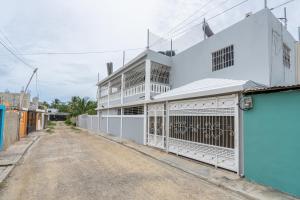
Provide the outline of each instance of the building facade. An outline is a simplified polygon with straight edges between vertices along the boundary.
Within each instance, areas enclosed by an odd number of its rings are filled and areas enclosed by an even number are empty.
[[[147,49],[127,64],[97,83],[98,108],[97,125],[94,129],[120,137],[132,140],[140,144],[152,146],[236,172],[240,175],[244,175],[243,138],[243,113],[239,107],[239,100],[244,89],[297,84],[297,76],[296,41],[269,9],[265,9],[247,17],[243,20],[176,55],[169,56]]]
[[[20,98],[22,98],[22,109],[28,109],[30,105],[30,94],[19,93],[1,92],[0,95],[0,104],[4,104],[5,105],[7,109],[18,109],[20,106]]]

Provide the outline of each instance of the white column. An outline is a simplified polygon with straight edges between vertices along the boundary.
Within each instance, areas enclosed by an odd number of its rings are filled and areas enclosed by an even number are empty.
[[[166,108],[165,106],[166,112],[166,118],[165,122],[167,123],[165,125],[166,129],[165,127],[166,131],[166,150],[168,153],[169,149],[169,105],[167,101],[166,103]]]
[[[235,100],[235,107],[234,124],[234,142],[235,160],[235,164],[238,176],[239,174],[240,176],[240,172],[241,172],[239,160],[240,156],[239,151],[240,153],[239,138],[239,119],[240,121],[239,114],[239,107],[237,105],[239,101],[239,97],[240,96],[236,95]]]
[[[123,101],[124,97],[124,87],[125,89],[124,84],[124,73],[122,73],[121,78],[121,104],[123,104],[124,100]]]
[[[107,104],[109,108],[110,105],[110,91],[111,83],[109,81],[108,86],[108,99],[107,102],[108,100]]]
[[[150,89],[151,85],[151,60],[147,59],[146,58],[145,65],[145,100],[150,100],[151,91],[151,87]]]
[[[123,108],[121,108],[121,112],[120,125],[120,138],[122,138],[123,132]]]
[[[144,145],[148,144],[147,143],[147,117],[148,119],[147,114],[147,106],[148,105],[144,104]]]
[[[107,123],[106,132],[108,135],[109,131],[109,108],[107,111]]]
[[[99,113],[101,113],[98,109],[98,114],[97,112],[98,116],[98,132],[100,132],[100,126],[101,118],[101,114]]]

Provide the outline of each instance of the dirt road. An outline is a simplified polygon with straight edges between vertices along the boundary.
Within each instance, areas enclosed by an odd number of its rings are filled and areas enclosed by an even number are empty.
[[[14,170],[5,183],[1,185],[0,200],[37,200],[60,199],[66,200],[115,199],[135,199],[139,200],[144,199],[200,199],[243,199],[243,197],[205,182],[191,175],[159,162],[128,148],[100,137],[91,135],[83,131],[75,130],[60,123],[56,125],[53,133],[48,133],[42,137],[38,142],[33,145],[22,161]]]

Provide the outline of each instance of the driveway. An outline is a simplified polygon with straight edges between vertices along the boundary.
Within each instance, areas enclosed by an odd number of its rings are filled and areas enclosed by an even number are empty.
[[[65,126],[63,123],[57,123],[53,132],[47,133],[41,137],[39,141],[35,143],[27,153],[24,158],[11,174],[5,183],[1,186],[0,199],[7,200],[37,200],[60,199],[66,200],[70,199],[74,200],[79,199],[83,200],[98,199],[167,199],[214,199],[218,200],[223,199],[243,199],[245,198],[230,191],[224,190],[206,182],[194,176],[162,163],[119,144],[97,136],[91,135],[78,129]]]

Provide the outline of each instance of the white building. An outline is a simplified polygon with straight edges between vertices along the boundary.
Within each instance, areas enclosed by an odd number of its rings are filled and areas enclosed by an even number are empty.
[[[243,133],[241,119],[242,113],[238,106],[240,96],[240,92],[248,88],[268,86],[292,85],[297,83],[297,71],[296,41],[269,9],[264,9],[255,14],[251,15],[243,20],[184,51],[172,57],[167,56],[147,49],[128,63],[98,83],[98,117],[89,127],[94,130],[104,132],[132,140],[138,143],[157,147],[181,155],[205,162],[243,174]]]

